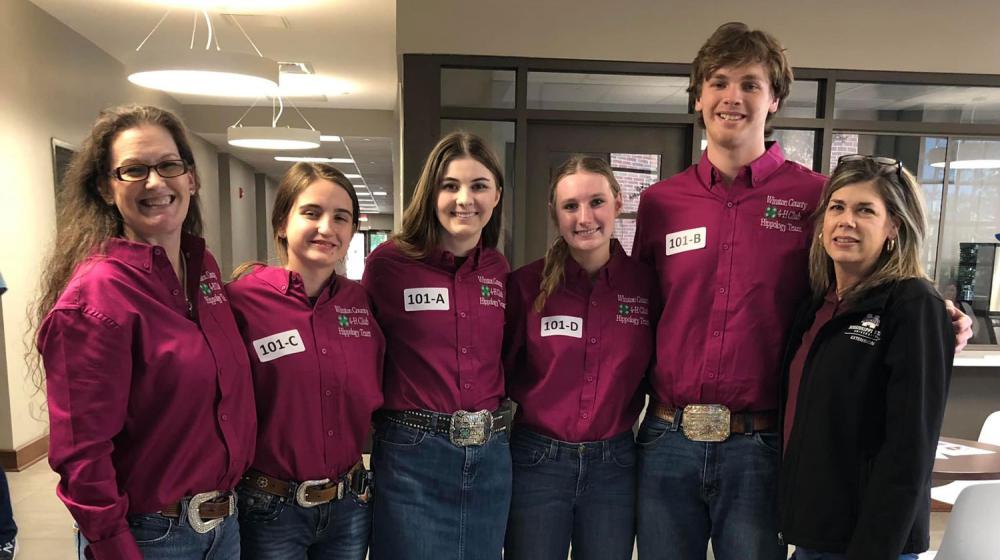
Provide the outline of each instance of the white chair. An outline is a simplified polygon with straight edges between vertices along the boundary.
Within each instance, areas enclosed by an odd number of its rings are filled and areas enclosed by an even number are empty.
[[[982,484],[1000,484],[1000,481],[956,481],[937,487],[931,488],[931,499],[948,504],[953,504],[962,490],[971,485]],[[994,445],[1000,445],[1000,411],[991,413],[984,423],[977,441]]]
[[[963,490],[956,501],[938,551],[925,553],[919,556],[919,560],[997,560],[1000,556],[1000,512],[1000,484],[974,484]]]

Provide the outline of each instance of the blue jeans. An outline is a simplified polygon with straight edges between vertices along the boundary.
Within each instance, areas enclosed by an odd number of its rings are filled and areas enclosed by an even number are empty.
[[[796,547],[791,560],[847,560],[846,554],[834,553],[825,553]],[[903,554],[899,556],[898,560],[918,560],[918,554]]]
[[[376,560],[500,560],[511,496],[511,465],[508,433],[496,434],[482,446],[457,447],[444,435],[410,428],[385,420],[377,427],[374,439],[372,462],[375,483],[374,516],[370,558]]]
[[[143,555],[144,560],[240,560],[240,549],[239,524],[236,515],[229,516],[216,528],[204,534],[198,533],[192,529],[187,520],[185,507],[180,518],[169,518],[157,513],[132,515],[128,517],[129,527]],[[77,550],[79,560],[85,560],[84,550],[89,543],[82,534],[78,531]]]
[[[775,504],[776,482],[779,462],[777,433],[734,434],[722,443],[691,442],[671,423],[647,414],[638,433],[638,551],[640,560],[705,560],[709,539],[717,560],[785,560],[787,548],[779,543]]]
[[[505,546],[506,560],[539,559],[565,560],[571,544],[574,560],[630,560],[632,556],[635,528],[636,452],[633,434],[629,431],[607,440],[583,443],[571,443],[554,440],[522,428],[513,432],[510,445],[513,467],[513,492]]]
[[[363,503],[349,491],[343,498],[310,508],[304,508],[288,498],[275,496],[243,485],[239,489],[239,510],[242,556],[243,560],[284,560],[289,559],[364,560],[371,530],[371,510],[368,503]]]
[[[17,527],[14,520],[11,504],[11,497],[5,472],[0,467],[0,546],[15,538],[17,531]]]

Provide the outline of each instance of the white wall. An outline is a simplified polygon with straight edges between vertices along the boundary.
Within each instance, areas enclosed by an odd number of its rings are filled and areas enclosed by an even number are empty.
[[[938,0],[852,0],[756,1],[736,0],[696,1],[635,0],[613,3],[602,0],[506,0],[502,2],[470,2],[466,0],[422,0],[418,2],[397,1],[397,53],[468,54],[689,63],[705,39],[723,22],[738,21],[773,32],[785,44],[792,64],[802,67],[1000,74],[1000,36],[996,26],[1000,18],[1000,2],[985,0],[960,0],[945,2]]]
[[[229,157],[229,190],[232,221],[232,264],[234,268],[243,262],[258,260],[257,253],[256,208],[254,169],[235,157]],[[223,276],[227,279],[233,270],[222,270]]]
[[[273,232],[271,226],[271,220],[278,183],[270,177],[265,177],[265,188],[266,192],[265,196],[266,206],[265,218],[267,226],[266,228],[267,234],[267,263],[276,265],[279,264],[273,240]]]

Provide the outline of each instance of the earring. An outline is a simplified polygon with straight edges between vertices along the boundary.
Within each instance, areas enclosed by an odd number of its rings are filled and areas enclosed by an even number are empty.
[[[822,232],[820,232],[817,237],[818,239],[822,240],[823,236]]]
[[[896,246],[896,239],[894,238],[889,238],[886,243],[886,248],[888,252],[893,252]]]

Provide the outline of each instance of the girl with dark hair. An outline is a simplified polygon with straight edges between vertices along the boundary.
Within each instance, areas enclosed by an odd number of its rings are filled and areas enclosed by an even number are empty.
[[[503,176],[496,158],[478,137],[460,132],[443,137],[429,155],[403,219],[401,232],[369,254],[362,282],[372,297],[375,315],[387,338],[384,391],[385,407],[377,416],[372,462],[379,493],[374,505],[372,560],[457,560],[500,559],[510,497],[511,472],[508,438],[509,413],[501,410],[504,393],[501,353],[508,264],[495,247],[499,237]]]
[[[800,311],[792,328],[784,364],[783,401],[784,454],[779,482],[780,527],[786,542],[796,545],[795,560],[912,560],[928,548],[931,473],[945,406],[955,347],[953,330],[944,302],[927,280],[922,265],[921,246],[927,229],[920,186],[897,160],[860,155],[843,156],[824,189],[815,215],[810,258],[810,275],[813,297]]]
[[[513,492],[504,556],[512,560],[533,558],[565,559],[572,543],[573,558],[587,560],[631,559],[635,532],[636,452],[631,429],[644,405],[640,386],[654,349],[653,317],[657,316],[655,276],[649,268],[629,258],[613,235],[615,220],[623,205],[619,186],[608,163],[598,157],[574,156],[557,169],[550,186],[549,209],[560,234],[545,257],[511,273],[504,350],[505,373],[510,397],[519,405],[510,444],[513,464]]]
[[[312,557],[334,560],[364,560],[371,528],[369,475],[361,461],[362,446],[370,429],[372,413],[382,405],[381,379],[384,339],[371,314],[366,293],[360,285],[335,273],[335,267],[345,256],[360,219],[358,198],[349,180],[335,168],[324,164],[297,163],[288,170],[278,188],[271,220],[281,267],[254,264],[241,266],[237,273],[253,270],[226,287],[236,318],[251,358],[259,426],[255,458],[238,491],[243,559],[272,560]]]
[[[256,426],[249,366],[216,263],[202,241],[195,162],[183,125],[175,115],[151,106],[122,106],[103,111],[72,161],[63,184],[55,248],[43,270],[42,291],[32,315],[45,374],[51,426],[49,463],[61,478],[57,491],[80,527],[80,559],[237,559],[240,551],[233,489],[253,457]],[[35,359],[34,372],[40,379],[42,370]]]

